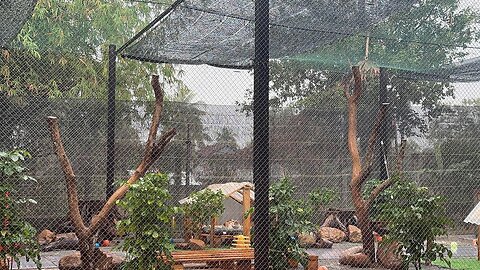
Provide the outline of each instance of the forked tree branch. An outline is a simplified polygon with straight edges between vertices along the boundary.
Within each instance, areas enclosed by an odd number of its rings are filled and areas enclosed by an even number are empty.
[[[57,117],[49,116],[47,119],[48,125],[51,135],[52,140],[54,144],[56,154],[62,166],[62,169],[65,176],[67,186],[67,190],[69,213],[70,218],[78,233],[81,234],[87,234],[87,228],[84,223],[81,216],[79,208],[76,177],[70,162],[66,154],[61,138],[60,130]]]
[[[134,172],[130,177],[127,182],[115,191],[110,197],[97,215],[93,216],[89,230],[95,232],[111,210],[115,205],[117,200],[121,199],[126,193],[131,185],[138,181],[146,173],[149,168],[159,157],[166,146],[176,134],[176,130],[172,129],[162,135],[158,143],[155,142],[158,129],[159,126],[163,108],[163,101],[164,95],[159,83],[159,79],[158,75],[154,75],[151,80],[151,84],[155,95],[155,105],[151,124],[145,150],[144,156]]]
[[[70,216],[77,232],[86,235],[90,235],[96,232],[100,225],[106,218],[108,214],[115,205],[117,200],[121,199],[126,193],[131,185],[139,180],[146,172],[153,163],[158,159],[168,143],[172,140],[176,133],[175,128],[164,133],[160,138],[158,142],[155,141],[162,113],[164,93],[160,86],[159,77],[154,74],[151,81],[155,96],[155,105],[151,124],[143,158],[135,170],[126,183],[116,190],[110,197],[97,215],[92,218],[90,225],[86,227],[82,220],[78,205],[78,197],[75,176],[62,144],[60,134],[57,117],[48,117],[48,122],[55,147],[57,155],[61,163],[67,182],[67,188],[69,203]]]
[[[386,180],[376,187],[371,193],[367,202],[369,207],[370,207],[371,203],[385,190],[393,184],[395,180],[397,180],[401,175],[403,168],[403,161],[405,152],[406,144],[406,140],[402,139],[400,147],[400,150],[397,156],[397,172],[395,177],[391,177]]]

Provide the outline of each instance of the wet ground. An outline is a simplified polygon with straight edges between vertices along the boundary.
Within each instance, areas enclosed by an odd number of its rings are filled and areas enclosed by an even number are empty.
[[[334,244],[333,248],[329,249],[307,249],[308,253],[319,256],[319,265],[323,265],[327,266],[329,270],[341,270],[346,269],[355,270],[357,269],[346,266],[338,265],[338,259],[342,251],[355,246],[358,246],[359,244],[344,242],[345,243]],[[454,241],[458,247],[453,257],[462,258],[475,258],[477,254],[476,246],[474,246],[472,241],[475,237],[472,235],[459,235],[453,236],[439,238],[437,242],[444,243],[449,249]],[[59,259],[66,255],[75,252],[73,251],[63,251],[44,252],[41,254],[42,262],[42,269],[50,270],[57,269]],[[26,262],[22,260],[20,269],[36,269],[34,262]],[[426,266],[422,269],[431,270],[445,269],[435,266]],[[101,248],[103,250],[122,255],[122,252],[113,250],[110,248]],[[369,269],[363,268],[365,270]]]

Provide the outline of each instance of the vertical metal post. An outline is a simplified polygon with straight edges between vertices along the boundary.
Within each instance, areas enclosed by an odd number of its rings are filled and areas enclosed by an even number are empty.
[[[187,126],[187,142],[186,140],[187,147],[187,151],[186,170],[186,181],[185,185],[188,186],[191,184],[190,181],[191,160],[192,152],[192,148],[191,133],[190,129],[191,125],[189,123]]]
[[[255,249],[255,269],[269,269],[269,178],[270,174],[269,159],[269,54],[269,0],[255,0],[255,44],[254,67],[254,96],[253,105],[254,127],[253,166],[253,179],[255,186],[255,210],[253,218],[254,219],[255,233],[254,243]]]
[[[379,145],[380,147],[379,152],[378,159],[379,179],[384,180],[388,178],[387,161],[386,157],[387,153],[388,139],[387,131],[388,133],[387,127],[388,115],[386,115],[385,120],[381,124],[379,132]],[[380,68],[379,89],[379,97],[380,105],[388,103],[388,91],[387,87],[388,83],[388,75],[385,68]]]
[[[109,45],[108,59],[108,94],[107,117],[107,153],[106,176],[107,176],[106,183],[106,197],[107,199],[113,194],[114,190],[114,183],[115,153],[115,123],[116,119],[115,114],[116,114],[115,107],[116,81],[116,57],[117,59],[116,46],[114,45]]]

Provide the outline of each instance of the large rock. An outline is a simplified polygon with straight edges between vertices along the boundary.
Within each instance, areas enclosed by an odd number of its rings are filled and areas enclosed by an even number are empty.
[[[50,243],[55,240],[56,234],[53,232],[47,229],[45,229],[37,235],[37,240],[40,245],[45,245]]]
[[[348,236],[349,242],[355,243],[359,243],[362,241],[362,237],[361,230],[357,227],[353,225],[349,225],[348,228]]]
[[[68,240],[74,240],[78,241],[78,239],[75,233],[64,233],[62,234],[57,234],[55,237],[55,241]]]
[[[359,247],[353,247],[342,252],[341,257],[340,255],[339,263],[342,265],[347,265],[352,267],[356,267],[363,268],[370,267],[372,266],[368,256],[366,254],[362,253],[363,249],[360,245]]]
[[[201,250],[205,249],[205,245],[206,246],[204,241],[197,239],[190,239],[189,242],[189,246],[191,250]]]
[[[315,234],[313,233],[302,233],[298,235],[299,245],[304,248],[307,248],[314,247],[317,241],[317,238]]]
[[[333,244],[334,243],[326,239],[322,238],[318,238],[317,241],[317,243],[315,245],[316,248],[332,248]]]
[[[346,238],[346,234],[342,231],[338,229],[329,227],[320,227],[320,228],[318,231],[318,235],[322,238],[326,239],[334,243],[339,243],[345,240]]]
[[[404,267],[401,256],[397,254],[398,247],[398,243],[381,243],[378,248],[377,255],[378,259],[382,266],[383,266],[388,269],[395,270],[399,270],[404,269]]]

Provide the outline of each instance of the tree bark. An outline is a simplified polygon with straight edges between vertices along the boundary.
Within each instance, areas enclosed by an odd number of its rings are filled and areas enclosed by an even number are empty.
[[[101,269],[105,265],[101,265],[102,255],[100,251],[95,249],[95,242],[94,235],[102,223],[116,204],[116,201],[122,198],[128,190],[130,185],[138,181],[146,172],[149,168],[160,156],[167,145],[173,138],[176,134],[175,128],[170,130],[161,135],[160,139],[156,141],[157,132],[159,126],[163,108],[163,91],[160,86],[158,74],[152,77],[151,83],[155,96],[155,105],[151,124],[143,158],[135,170],[126,183],[116,190],[107,201],[97,215],[93,217],[88,227],[84,223],[81,217],[78,201],[77,185],[74,171],[64,149],[60,133],[60,129],[57,118],[52,116],[48,117],[47,120],[56,154],[61,164],[66,180],[70,219],[74,225],[76,234],[79,240],[79,244],[82,261],[82,270]]]
[[[372,170],[376,142],[379,128],[384,119],[386,111],[386,104],[382,105],[377,116],[376,121],[369,137],[368,144],[363,168],[359,148],[357,141],[357,118],[358,104],[363,88],[363,80],[360,68],[356,66],[352,68],[353,78],[353,93],[350,92],[351,82],[351,78],[348,83],[344,83],[344,93],[347,98],[348,106],[348,132],[347,136],[348,144],[348,148],[352,161],[352,172],[350,186],[352,197],[358,220],[358,225],[362,232],[363,252],[369,256],[371,262],[374,262],[375,255],[373,229],[369,215],[371,203],[381,192],[391,184],[391,180],[389,179],[374,189],[374,192],[366,199],[363,198],[362,189],[363,185],[369,177]]]

